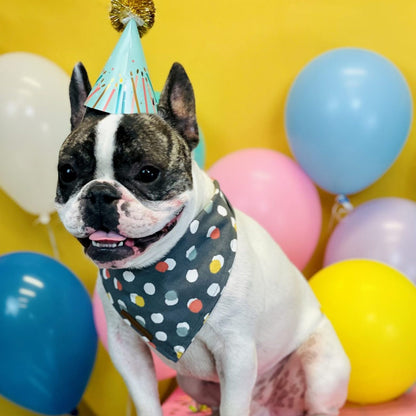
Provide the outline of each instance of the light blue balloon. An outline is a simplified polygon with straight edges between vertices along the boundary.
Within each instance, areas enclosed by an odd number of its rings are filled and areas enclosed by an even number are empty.
[[[94,364],[97,346],[97,337],[94,325],[91,300],[85,288],[72,272],[54,259],[33,252],[17,252],[0,257],[0,394],[17,404],[39,413],[50,415],[58,415],[68,413],[76,407],[81,399],[90,376]]]
[[[336,194],[352,194],[362,190],[370,185],[386,172],[398,156],[404,145],[408,136],[412,119],[412,100],[410,91],[405,79],[401,73],[389,60],[378,54],[367,50],[355,48],[341,48],[324,53],[313,60],[302,70],[293,83],[286,102],[285,115],[285,126],[291,149],[298,162],[313,181],[326,191]]]

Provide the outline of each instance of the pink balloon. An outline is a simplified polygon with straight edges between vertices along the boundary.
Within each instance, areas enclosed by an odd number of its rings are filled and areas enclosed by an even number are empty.
[[[92,300],[93,312],[94,321],[97,332],[99,338],[106,350],[108,350],[107,330],[104,309],[101,300],[98,295],[96,291],[94,291]]]
[[[297,164],[290,158],[276,151],[265,149],[254,148],[237,151],[226,156],[214,164],[208,172],[212,177],[218,180],[222,189],[234,206],[250,216],[262,225],[282,248],[289,258],[299,269],[303,269],[312,256],[318,242],[322,223],[322,211],[318,192],[313,183]]]
[[[104,310],[101,300],[98,295],[96,290],[93,295],[92,303],[93,307],[93,312],[94,320],[98,336],[105,348],[108,349],[107,328]],[[151,351],[153,358],[156,372],[156,376],[159,381],[175,377],[177,372],[162,362],[158,356],[152,351]]]

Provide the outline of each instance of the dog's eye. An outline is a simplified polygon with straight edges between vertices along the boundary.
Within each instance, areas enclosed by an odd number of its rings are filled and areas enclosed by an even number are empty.
[[[154,181],[159,177],[160,171],[156,167],[152,166],[143,166],[140,171],[136,177],[137,180],[143,183],[150,183]]]
[[[68,183],[72,182],[77,178],[77,174],[75,170],[71,165],[67,164],[66,164],[59,168],[59,176],[60,180],[64,183]]]

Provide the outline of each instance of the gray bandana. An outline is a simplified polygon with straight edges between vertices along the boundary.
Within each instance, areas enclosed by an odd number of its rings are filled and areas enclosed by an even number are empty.
[[[106,291],[116,310],[143,338],[151,346],[173,362],[177,362],[193,340],[215,306],[228,280],[234,260],[237,247],[237,237],[234,211],[216,183],[215,194],[210,202],[191,223],[187,231],[174,248],[158,263],[143,269],[101,269],[100,274]]]

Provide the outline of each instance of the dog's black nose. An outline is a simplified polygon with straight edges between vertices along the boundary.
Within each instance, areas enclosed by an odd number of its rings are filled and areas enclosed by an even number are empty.
[[[103,206],[108,205],[117,200],[121,198],[121,193],[113,186],[109,184],[103,183],[94,183],[88,190],[86,194],[86,199],[88,199],[92,205]]]
[[[82,212],[84,223],[89,227],[96,230],[107,231],[113,231],[117,230],[119,219],[119,215],[117,206],[117,202],[121,199],[122,195],[118,189],[109,183],[101,182],[95,182],[90,185],[85,194]]]

